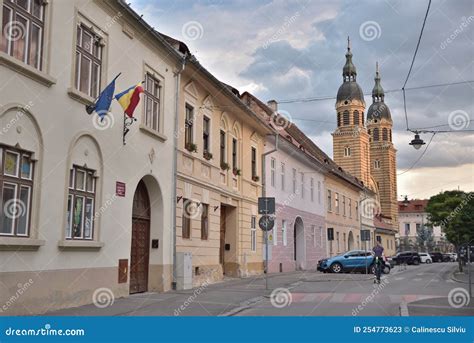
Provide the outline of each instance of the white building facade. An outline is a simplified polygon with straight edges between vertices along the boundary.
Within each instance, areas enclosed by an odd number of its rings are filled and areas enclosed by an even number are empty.
[[[0,168],[1,213],[0,234],[0,304],[6,304],[0,311],[7,315],[44,313],[51,310],[91,303],[103,292],[115,298],[138,292],[169,290],[172,284],[173,246],[173,164],[159,161],[173,161],[177,85],[181,63],[179,55],[121,1],[46,1],[28,0],[15,2],[4,0],[0,2],[2,27],[14,28],[1,36],[0,69]],[[85,110],[118,73],[115,94],[144,80],[144,92],[135,113],[136,120],[126,138],[126,145],[122,144],[123,110],[115,100],[103,122],[94,114],[90,117]]]

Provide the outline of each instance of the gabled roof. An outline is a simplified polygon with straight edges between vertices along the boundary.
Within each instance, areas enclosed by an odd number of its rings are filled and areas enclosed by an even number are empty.
[[[425,212],[426,208],[427,205],[429,200],[427,199],[414,199],[408,201],[410,202],[406,204],[402,201],[398,201],[399,213],[421,213]]]

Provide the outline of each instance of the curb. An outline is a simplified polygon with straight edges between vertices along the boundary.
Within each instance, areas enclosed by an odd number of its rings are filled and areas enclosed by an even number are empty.
[[[468,283],[470,282],[457,279],[454,275],[454,272],[452,272],[451,274],[451,278],[450,276],[451,280],[452,280],[459,283],[470,284]]]
[[[400,312],[400,316],[409,316],[409,314],[408,307],[406,302],[402,302],[399,307]]]
[[[224,313],[218,315],[218,317],[226,317],[233,316],[243,311],[251,308],[251,306],[256,304],[264,300],[266,296],[261,296],[253,298],[252,298],[239,304],[236,308],[233,309]]]

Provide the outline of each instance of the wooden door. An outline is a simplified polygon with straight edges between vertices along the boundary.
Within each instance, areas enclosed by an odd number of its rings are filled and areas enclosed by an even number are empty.
[[[225,241],[226,221],[226,207],[221,205],[220,210],[220,263],[222,266],[223,273],[225,274],[225,268],[224,270],[225,262]]]
[[[135,192],[133,201],[132,220],[132,240],[131,247],[130,270],[130,294],[142,292],[146,292],[148,288],[149,251],[150,239],[150,203],[147,190],[143,181],[140,181]]]

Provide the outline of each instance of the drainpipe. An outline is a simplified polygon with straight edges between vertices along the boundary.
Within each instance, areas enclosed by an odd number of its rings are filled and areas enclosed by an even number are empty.
[[[266,167],[265,160],[266,156],[275,152],[278,150],[278,144],[279,134],[277,133],[273,136],[275,136],[275,148],[267,152],[263,153],[261,158],[262,168],[262,197],[266,197]],[[265,275],[265,287],[267,291],[268,289],[268,231],[265,231],[265,265],[264,269]]]
[[[177,188],[177,165],[178,143],[179,131],[178,133],[179,117],[179,93],[181,77],[181,73],[184,71],[187,57],[183,56],[181,67],[178,71],[174,73],[175,78],[175,110],[173,144],[174,151],[173,155],[172,172],[172,180],[171,184],[172,190],[171,205],[171,215],[172,237],[173,263],[172,289],[176,291],[177,277],[176,254],[176,210]]]

